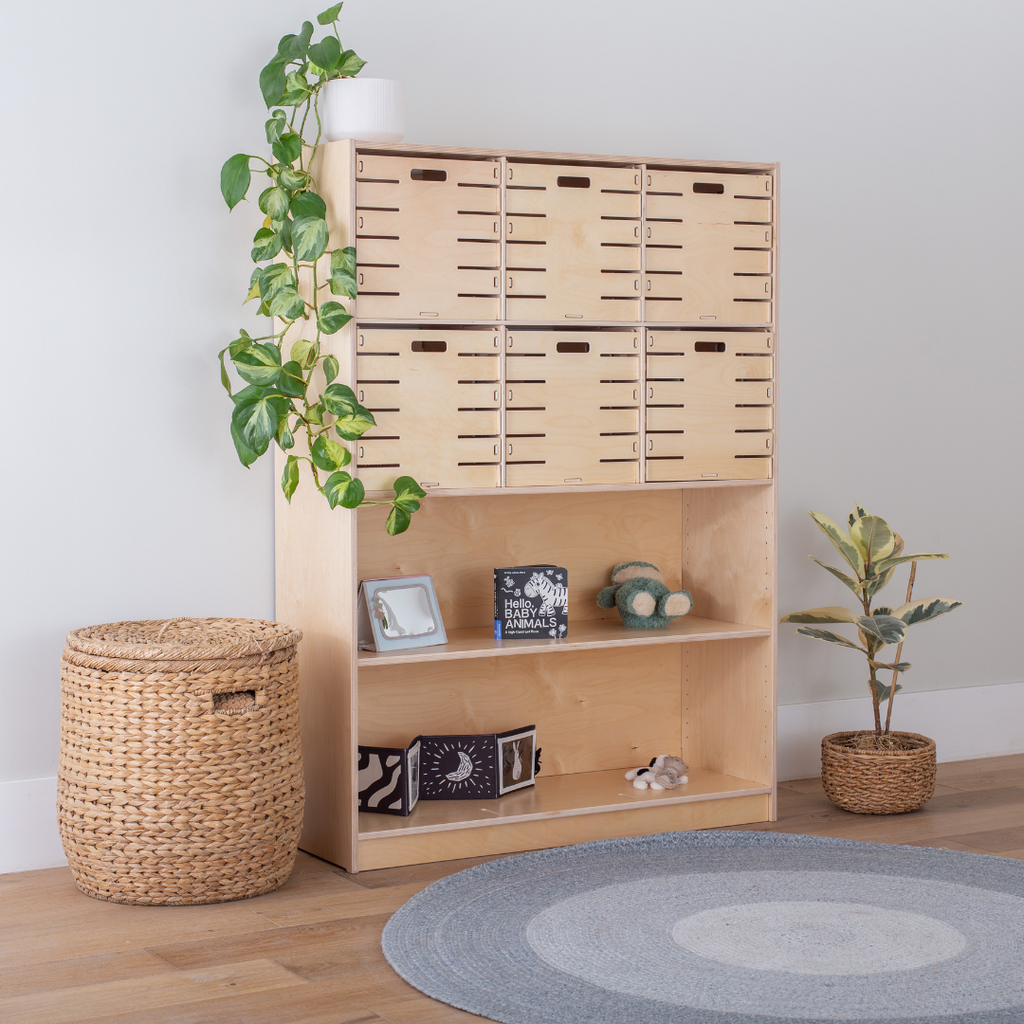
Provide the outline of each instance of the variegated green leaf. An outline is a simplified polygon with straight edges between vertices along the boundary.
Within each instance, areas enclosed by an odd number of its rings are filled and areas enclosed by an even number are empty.
[[[825,569],[851,589],[859,598],[861,593],[861,584],[836,568],[830,566],[813,556],[808,556],[815,562]]]
[[[905,672],[912,667],[911,663],[906,662],[892,663],[881,663],[869,659],[869,665],[877,670],[884,670],[900,672]]]
[[[873,566],[875,574],[880,574],[897,565],[908,562],[935,559],[946,559],[950,557],[947,553],[918,553],[907,555],[894,555],[880,561]]]
[[[351,477],[347,472],[339,471],[332,474],[324,484],[324,490],[331,508],[335,508],[340,505],[345,508],[354,509],[364,500],[364,486],[359,479]]]
[[[289,504],[293,494],[299,482],[299,468],[298,459],[293,456],[288,456],[282,476],[281,483],[282,490]]]
[[[905,622],[907,626],[932,619],[949,612],[961,606],[963,602],[952,599],[933,598],[915,601],[905,604],[895,610],[893,615]]]
[[[859,503],[855,503],[854,509],[850,514],[848,518],[848,524],[851,528],[857,520],[868,515],[866,511]]]
[[[863,577],[864,571],[864,560],[858,548],[832,519],[820,513],[812,511],[808,513],[844,559],[854,570],[859,577]]]
[[[857,623],[863,617],[841,606],[820,607],[790,614],[784,617],[779,621],[786,622],[809,623]]]
[[[867,616],[863,615],[856,618],[857,623],[863,632],[882,640],[886,644],[896,643],[904,639],[907,626],[902,620],[890,615],[883,614]]]
[[[877,703],[882,704],[890,700],[891,686],[875,680],[875,692],[877,696]],[[903,688],[901,684],[896,683],[896,693],[900,692]],[[869,680],[869,690],[871,684]]]
[[[853,649],[864,653],[864,649],[858,645],[839,635],[829,631],[806,626],[802,626],[795,632],[811,637]]]
[[[876,516],[862,516],[850,527],[850,538],[857,546],[866,563],[874,563],[886,558],[892,554],[895,546],[895,537],[886,521]]]

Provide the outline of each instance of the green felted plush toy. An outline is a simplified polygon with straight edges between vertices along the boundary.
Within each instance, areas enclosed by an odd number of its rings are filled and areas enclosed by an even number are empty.
[[[645,562],[635,561],[617,564],[612,571],[612,585],[601,590],[596,601],[599,607],[607,609],[617,607],[624,625],[630,628],[662,627],[668,624],[671,619],[686,615],[691,610],[693,602],[690,593],[684,590],[673,592],[665,584],[663,576],[656,566]]]

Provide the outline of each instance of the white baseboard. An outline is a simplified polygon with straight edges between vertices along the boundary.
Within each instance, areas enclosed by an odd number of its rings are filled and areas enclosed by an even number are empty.
[[[939,762],[1024,753],[1024,682],[898,695],[894,714],[895,728],[920,733],[935,738]],[[0,783],[0,874],[66,865],[56,825],[56,777]],[[820,739],[831,732],[868,728],[871,723],[870,701],[866,698],[783,706],[778,708],[778,777],[781,782],[820,775]]]
[[[1024,681],[1006,684],[898,694],[893,708],[893,728],[925,735],[936,740],[938,762],[976,759],[1024,752]],[[865,697],[857,699],[780,706],[778,710],[778,779],[782,781],[820,776],[820,740],[829,733],[872,728],[871,699]]]
[[[39,779],[19,780],[0,783],[0,874],[4,873],[62,866],[67,864],[60,841],[57,824],[57,777]]]

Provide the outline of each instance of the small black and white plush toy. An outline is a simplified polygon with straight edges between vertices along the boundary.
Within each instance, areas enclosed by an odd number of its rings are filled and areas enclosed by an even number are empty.
[[[597,598],[598,607],[608,609],[616,607],[626,628],[660,627],[667,625],[671,619],[686,615],[691,610],[693,602],[690,593],[684,590],[673,592],[666,585],[662,573],[651,563],[635,561],[617,564],[612,571],[612,585],[601,590]]]
[[[681,759],[672,755],[660,755],[651,759],[648,766],[632,769],[625,773],[625,779],[632,780],[633,788],[659,790],[673,789],[688,782],[688,765]]]

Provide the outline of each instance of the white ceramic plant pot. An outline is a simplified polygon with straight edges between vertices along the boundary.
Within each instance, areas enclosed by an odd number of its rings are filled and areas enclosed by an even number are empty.
[[[404,85],[396,80],[365,78],[344,78],[328,82],[322,92],[321,116],[325,137],[331,142],[343,139],[354,139],[359,141],[388,143],[401,141],[405,133],[404,112]]]

